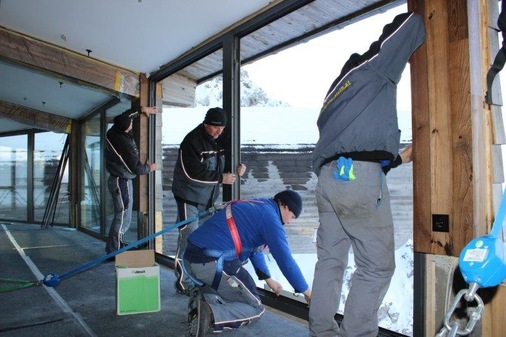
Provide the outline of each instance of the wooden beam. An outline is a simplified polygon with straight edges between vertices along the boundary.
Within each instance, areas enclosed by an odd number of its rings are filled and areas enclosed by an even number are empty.
[[[411,63],[412,77],[413,135],[415,153],[414,170],[414,247],[416,252],[453,256],[458,256],[465,245],[473,238],[473,158],[470,96],[469,61],[469,42],[467,26],[467,2],[455,0],[413,0],[409,5],[424,17],[426,26],[426,41],[414,55]],[[449,218],[449,232],[433,231],[433,215],[446,214]]]
[[[137,142],[140,161],[144,163],[148,160],[149,152],[149,119],[144,114],[140,113],[139,117],[135,120],[136,126],[134,130],[134,136]],[[149,191],[148,180],[148,175],[139,175],[136,180],[136,189],[138,192],[136,198],[138,201],[136,209],[140,212],[148,214]],[[141,94],[139,104],[141,106],[149,106],[149,82],[145,75],[141,73],[140,80],[140,90]]]
[[[54,132],[70,133],[71,131],[72,120],[68,118],[25,107],[20,106],[10,103],[4,101],[0,101],[0,117],[8,118],[9,119],[38,128],[50,130]]]
[[[408,0],[408,8],[423,15],[427,30],[427,41],[414,56],[411,63],[412,77],[412,87],[414,158],[414,251],[418,253],[428,253],[449,261],[454,260],[471,240],[488,232],[493,218],[492,186],[494,181],[492,173],[492,143],[504,138],[494,130],[494,125],[490,109],[484,102],[486,74],[491,61],[489,53],[492,36],[498,33],[489,31],[490,24],[488,16],[492,8],[497,8],[497,2],[490,0],[469,1],[453,0]],[[436,300],[447,295],[444,285],[448,280],[453,282],[452,287],[461,286],[452,275],[436,275],[429,264],[426,275],[425,293],[430,302],[425,313],[426,333],[432,336],[444,317],[447,307]],[[486,304],[480,328],[475,334],[486,337],[503,335],[502,325],[505,318],[504,307],[506,292],[502,286],[492,289],[481,289],[480,293]],[[431,215],[439,212],[448,212],[450,219],[450,233],[433,232]],[[495,127],[502,128],[503,123],[497,123]],[[499,114],[495,114],[496,121],[500,121]]]
[[[432,233],[431,226],[431,207],[427,206],[431,204],[431,196],[430,189],[425,193],[419,193],[424,191],[426,187],[431,185],[431,172],[428,168],[431,162],[430,139],[431,130],[430,126],[428,80],[429,75],[425,68],[428,62],[429,56],[426,44],[424,42],[415,52],[412,56],[410,64],[411,76],[412,115],[413,145],[414,152],[413,175],[413,229],[415,248],[415,252],[431,252]],[[417,12],[426,19],[425,1],[411,1],[409,10]]]
[[[473,156],[478,154],[473,152],[473,134],[471,118],[470,71],[469,40],[467,8],[467,4],[459,0],[451,0],[446,3],[448,15],[448,70],[450,83],[449,88],[450,113],[449,120],[452,126],[450,142],[452,161],[452,200],[453,226],[450,230],[450,243],[451,250],[449,255],[457,257],[468,242],[475,238],[474,221],[474,203]]]
[[[163,111],[162,96],[162,82],[157,82],[155,89],[155,99],[159,113],[156,117],[155,136],[155,144],[152,145],[155,147],[155,155],[154,162],[157,163],[158,168],[154,175],[154,182],[163,182],[163,174],[164,170],[163,165],[163,153],[162,144],[163,134],[162,116],[161,112]],[[163,205],[164,197],[163,189],[161,183],[154,183],[154,208],[155,210],[153,231],[158,232],[163,229],[163,221],[164,209]],[[158,236],[155,241],[156,253],[163,253],[163,236]]]
[[[451,229],[455,228],[453,213],[453,196],[451,192],[453,188],[453,168],[451,138],[452,131],[451,116],[451,98],[449,94],[450,80],[450,74],[448,70],[450,66],[448,40],[448,13],[446,1],[430,1],[430,19],[426,21],[427,33],[426,44],[429,55],[427,66],[429,75],[428,90],[430,98],[429,102],[430,154],[429,169],[431,173],[430,189],[431,197],[430,207],[431,211],[431,221],[429,225],[431,229],[431,253],[443,255],[451,255],[453,250],[450,238],[450,233],[432,231],[432,214],[439,214],[448,215]]]
[[[139,97],[139,74],[135,72],[117,67],[85,55],[74,52],[30,37],[4,28],[0,26],[0,57],[10,61],[51,73],[57,76],[59,75],[77,82],[81,84],[87,84],[93,87],[99,87],[111,91],[124,94],[135,97]]]

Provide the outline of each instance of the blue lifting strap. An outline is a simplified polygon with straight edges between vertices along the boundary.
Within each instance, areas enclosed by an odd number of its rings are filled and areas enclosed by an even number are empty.
[[[159,231],[134,242],[117,250],[89,262],[79,267],[73,269],[63,274],[59,275],[53,273],[46,275],[42,281],[44,285],[51,287],[55,287],[59,284],[61,280],[68,278],[76,274],[92,267],[106,260],[132,248],[136,247],[152,239],[169,231],[177,228],[214,212],[215,208],[211,208],[200,212],[196,215],[187,219],[166,227]]]
[[[183,258],[180,263],[184,272],[196,286],[201,287],[205,286],[204,285],[204,283],[200,280],[195,277],[187,268],[185,259]],[[180,255],[184,256],[184,252]]]

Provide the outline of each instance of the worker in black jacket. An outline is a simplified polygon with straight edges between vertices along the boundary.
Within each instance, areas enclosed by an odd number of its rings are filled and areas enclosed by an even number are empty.
[[[138,175],[145,175],[156,170],[157,164],[148,162],[142,163],[139,158],[139,152],[136,144],[131,132],[134,119],[140,114],[136,109],[129,109],[114,118],[114,124],[108,131],[106,137],[105,160],[106,164],[106,168],[110,175],[108,179],[108,187],[113,199],[114,214],[109,233],[105,249],[108,254],[120,248],[124,245],[122,239],[124,234],[129,228],[132,216],[133,192],[132,180]],[[147,116],[157,113],[156,107],[140,107],[139,111]]]
[[[203,122],[187,134],[180,145],[177,161],[174,170],[172,189],[177,205],[177,221],[180,222],[191,218],[213,206],[219,195],[220,184],[233,184],[236,180],[236,175],[242,176],[247,168],[244,164],[239,163],[236,169],[236,174],[229,172],[224,173],[225,157],[225,151],[220,144],[220,137],[227,124],[227,114],[222,108],[216,107],[208,110]],[[181,266],[182,254],[186,246],[187,237],[206,219],[199,219],[179,227],[179,234],[175,259],[175,274],[176,278],[175,287],[178,293],[189,295],[189,291],[194,285],[185,273]]]

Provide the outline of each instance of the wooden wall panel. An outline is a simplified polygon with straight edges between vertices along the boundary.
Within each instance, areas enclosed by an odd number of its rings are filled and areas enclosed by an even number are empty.
[[[163,89],[162,94],[162,101],[164,105],[179,107],[193,107],[195,103],[195,91],[197,85],[195,80],[183,75],[179,73],[175,73],[165,79],[161,81]]]

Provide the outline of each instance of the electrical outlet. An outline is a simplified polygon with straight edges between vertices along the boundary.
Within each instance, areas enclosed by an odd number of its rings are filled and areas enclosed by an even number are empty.
[[[447,214],[433,214],[432,217],[432,231],[437,232],[449,232],[449,215]]]

